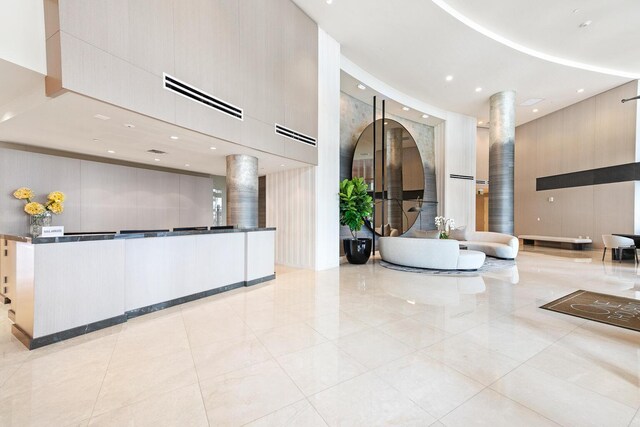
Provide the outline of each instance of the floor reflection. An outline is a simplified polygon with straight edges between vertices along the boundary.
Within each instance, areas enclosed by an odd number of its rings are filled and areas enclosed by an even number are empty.
[[[479,275],[475,276],[447,276],[439,275],[429,276],[425,275],[417,280],[406,281],[402,282],[386,282],[381,285],[386,293],[392,296],[406,301],[411,304],[418,304],[444,306],[449,306],[460,305],[462,295],[471,295],[485,292],[486,288],[483,277]]]

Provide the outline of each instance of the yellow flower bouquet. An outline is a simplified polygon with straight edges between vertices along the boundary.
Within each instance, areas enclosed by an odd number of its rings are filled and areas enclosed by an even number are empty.
[[[55,191],[48,194],[47,201],[43,204],[31,200],[36,196],[30,188],[22,187],[14,191],[13,196],[18,199],[27,201],[24,207],[24,211],[31,216],[40,216],[50,212],[54,214],[61,214],[64,210],[63,202],[65,201],[65,194],[59,191]]]

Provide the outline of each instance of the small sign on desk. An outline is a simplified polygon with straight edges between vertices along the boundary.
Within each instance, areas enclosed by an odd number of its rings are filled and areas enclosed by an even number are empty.
[[[64,234],[64,226],[44,226],[46,227],[42,227],[42,233],[39,237],[56,237],[63,236]]]

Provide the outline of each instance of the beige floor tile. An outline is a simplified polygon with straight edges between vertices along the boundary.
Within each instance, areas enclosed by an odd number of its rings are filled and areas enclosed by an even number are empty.
[[[464,336],[458,335],[435,344],[423,350],[421,353],[438,361],[485,385],[489,385],[521,364],[521,363],[502,354],[484,347],[468,340]]]
[[[132,404],[163,393],[193,384],[198,381],[192,358],[191,352],[187,350],[158,357],[154,359],[141,361],[131,360],[130,364],[108,369],[94,410],[94,416],[114,409]]]
[[[587,389],[609,397],[619,402],[632,407],[640,407],[640,370],[638,366],[640,358],[640,346],[620,341],[584,334],[573,333],[566,336],[550,347],[535,356],[525,363],[530,366]]]
[[[42,387],[65,383],[69,384],[77,381],[81,384],[97,382],[101,383],[105,375],[111,354],[116,343],[117,337],[113,336],[98,339],[62,349],[58,352],[49,352],[27,359],[11,377],[0,388],[0,398],[36,390]]]
[[[282,356],[277,359],[281,366],[294,381],[306,396],[311,395],[363,373],[368,369],[358,363],[331,342],[326,342],[315,346]]]
[[[407,398],[372,373],[367,373],[326,390],[310,397],[310,401],[329,426],[386,426],[390,425],[419,426],[431,425],[435,419]]]
[[[288,376],[278,365],[275,361],[269,361],[202,381],[201,387],[210,425],[221,426],[241,425],[258,419],[302,399],[303,395]]]
[[[404,318],[404,319],[384,324],[378,327],[378,329],[415,349],[421,349],[432,345],[445,339],[449,334],[443,331],[424,324],[416,319],[410,318]]]
[[[631,408],[601,395],[577,386],[536,369],[523,365],[496,382],[491,388],[505,396],[560,424],[572,426],[628,426],[637,409]]]
[[[384,365],[375,371],[382,379],[416,403],[434,417],[440,418],[482,390],[484,386],[459,372],[439,362],[419,354],[413,354]]]
[[[500,353],[512,359],[522,362],[530,358],[551,345],[553,341],[529,335],[523,332],[511,330],[494,326],[490,324],[483,324],[460,335],[464,339]]]
[[[233,371],[269,360],[272,356],[259,340],[254,335],[247,335],[246,337],[221,341],[193,348],[192,353],[198,377],[201,380]]]
[[[272,355],[276,357],[316,345],[326,341],[326,338],[304,323],[298,323],[290,325],[281,326],[258,333],[258,339],[262,342]]]
[[[0,426],[52,426],[74,424],[89,419],[102,382],[102,376],[95,378],[89,378],[83,377],[53,384],[48,384],[37,387],[26,387],[26,391],[10,395],[0,399]]]
[[[194,384],[189,386],[178,389],[156,396],[152,397],[125,407],[116,409],[94,417],[90,421],[89,426],[112,426],[116,427],[129,425],[138,427],[183,426],[209,426],[199,386]]]
[[[310,403],[306,400],[305,399],[270,414],[246,425],[249,427],[326,427],[327,425]]]
[[[630,424],[629,427],[640,427],[640,409]]]
[[[287,306],[280,306],[264,309],[260,309],[255,311],[251,311],[241,316],[244,322],[255,332],[259,332],[278,327],[299,323],[304,320],[304,316],[294,314]]]
[[[369,326],[363,322],[345,313],[339,311],[331,314],[314,317],[307,320],[306,323],[328,339],[332,340],[369,328]]]
[[[405,318],[405,316],[396,312],[386,310],[376,305],[370,305],[363,307],[345,311],[352,317],[370,326],[377,326]]]
[[[397,359],[414,351],[414,349],[390,336],[376,329],[369,329],[346,336],[334,341],[338,347],[354,358],[356,361],[370,369],[372,369],[390,361]]]
[[[452,427],[482,426],[493,427],[510,427],[518,425],[530,427],[545,426],[556,426],[559,425],[527,408],[489,389],[486,389],[481,392],[454,410],[442,419],[444,425]]]
[[[185,325],[190,345],[193,348],[231,339],[237,339],[248,338],[254,336],[253,332],[243,321],[233,318],[213,323],[205,322],[197,322],[189,325]]]

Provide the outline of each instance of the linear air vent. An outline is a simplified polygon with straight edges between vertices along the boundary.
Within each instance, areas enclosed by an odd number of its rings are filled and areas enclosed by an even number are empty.
[[[474,178],[473,176],[465,175],[454,174],[450,174],[450,178],[457,179],[470,180],[474,180]]]
[[[314,138],[283,126],[276,123],[275,126],[275,133],[282,136],[313,146],[317,146],[317,140]]]
[[[163,84],[164,88],[177,94],[190,99],[201,104],[225,114],[240,120],[243,120],[243,109],[226,102],[201,90],[163,72]]]
[[[146,151],[149,153],[158,154],[166,154],[166,152],[159,150],[155,149],[151,149]]]

